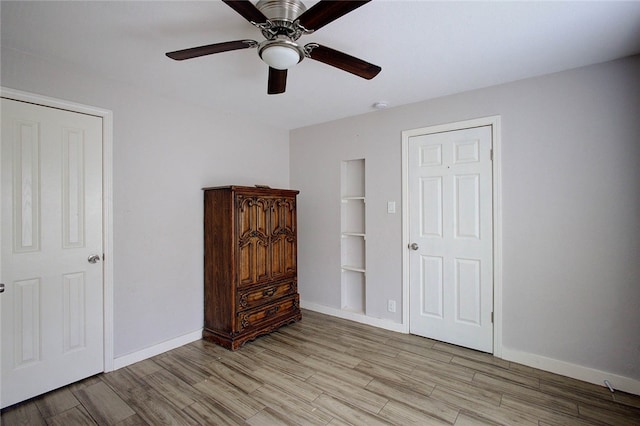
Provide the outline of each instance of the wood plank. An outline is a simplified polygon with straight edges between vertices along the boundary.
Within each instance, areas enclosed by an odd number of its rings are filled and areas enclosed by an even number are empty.
[[[359,349],[350,349],[346,352],[353,356],[357,356],[368,362],[388,369],[395,370],[399,372],[410,373],[414,370],[415,364],[405,359],[400,358],[397,356],[398,352],[396,350],[393,356],[390,356],[386,354],[382,354],[375,351],[358,348]]]
[[[527,413],[535,415],[540,420],[545,421],[551,424],[560,424],[564,426],[594,426],[598,424],[579,417],[569,415],[555,411],[549,408],[530,401],[525,401],[509,395],[504,395],[501,402],[501,407],[508,408],[523,413]]]
[[[125,368],[128,370],[135,376],[139,378],[145,377],[149,375],[162,370],[162,367],[156,363],[153,359],[147,359],[128,366]]]
[[[287,392],[271,385],[266,385],[252,392],[251,396],[266,406],[286,413],[289,420],[295,424],[312,425],[325,425],[331,421],[333,417],[321,409],[319,409],[310,402],[298,397],[294,388]]]
[[[604,409],[586,404],[581,403],[579,406],[579,413],[580,417],[596,423],[614,426],[638,426],[640,423],[640,415],[629,415]]]
[[[490,354],[442,342],[436,342],[433,347],[434,350],[437,350],[462,357],[499,366],[505,368],[509,368],[511,362],[495,357]]]
[[[425,359],[438,361],[446,363],[450,363],[453,356],[450,354],[424,347],[416,346],[409,344],[402,344],[402,343],[395,346],[399,349],[398,356],[399,359],[403,359],[412,363],[417,366],[422,364]]]
[[[179,409],[170,401],[165,398],[157,391],[151,388],[139,388],[132,391],[130,396],[129,403],[135,410],[136,413],[146,422],[151,425],[159,425],[163,424],[170,425],[177,425],[194,426],[199,424],[196,421]]]
[[[494,422],[478,417],[476,417],[469,413],[460,413],[457,418],[454,424],[456,426],[504,426],[499,423]]]
[[[192,363],[178,355],[173,355],[165,357],[155,361],[160,365],[167,370],[171,371],[176,376],[185,382],[191,385],[202,382],[210,376],[210,372],[206,366],[199,365]]]
[[[296,424],[290,419],[288,415],[283,412],[275,410],[269,407],[266,407],[251,418],[247,419],[246,424],[254,426],[262,426],[285,425],[291,425]]]
[[[379,379],[376,379],[366,386],[367,389],[386,398],[391,402],[400,402],[404,406],[410,407],[413,410],[421,411],[423,415],[450,423],[454,422],[459,412],[459,408],[451,404],[437,400],[416,391],[409,387],[399,386],[393,383],[389,383]],[[394,405],[394,409],[399,408]],[[389,405],[388,403],[385,408]]]
[[[82,405],[78,405],[68,410],[48,418],[47,424],[51,426],[87,425],[97,425],[97,424]]]
[[[377,379],[384,382],[389,386],[404,387],[410,388],[415,392],[428,396],[435,387],[432,383],[420,380],[416,380],[408,373],[404,373],[366,361],[362,361],[355,369],[355,370],[367,375],[368,377]],[[367,387],[367,382],[363,386]]]
[[[145,382],[139,378],[127,368],[124,368],[119,370],[101,375],[101,380],[106,383],[126,401],[130,392],[135,389],[145,386]]]
[[[216,401],[206,397],[201,400],[185,408],[183,411],[192,418],[200,425],[244,425],[245,423],[244,419],[222,405]]]
[[[468,415],[475,418],[510,426],[522,425],[525,426],[537,426],[539,420],[533,415],[514,411],[507,408],[499,407],[484,403],[475,401],[462,397],[458,394],[447,390],[438,386],[431,394],[431,398],[452,404],[460,408],[460,413]]]
[[[95,421],[100,424],[115,424],[137,413],[117,394],[105,383],[100,382],[75,392],[76,397]]]
[[[435,387],[446,389],[447,391],[468,399],[472,401],[489,405],[499,406],[502,397],[502,393],[488,387],[462,381],[451,380],[445,376],[440,376],[436,374],[432,374],[428,376],[428,382]],[[411,376],[422,382],[427,381],[424,377],[425,373],[421,371],[419,376],[417,370]]]
[[[256,352],[245,351],[243,347],[243,350],[233,352],[229,351],[229,356],[217,357],[214,362],[219,362],[251,375],[255,371],[261,368],[264,364],[256,359],[254,355]],[[260,348],[260,352],[262,352],[263,348]]]
[[[34,400],[24,402],[4,409],[0,415],[0,424],[12,425],[37,426],[44,426],[47,424],[40,412]]]
[[[607,390],[608,393],[603,393],[601,397],[597,393],[585,392],[583,387],[569,387],[560,385],[555,383],[551,383],[546,380],[541,380],[541,391],[547,394],[560,398],[571,399],[580,404],[585,404],[591,406],[597,407],[604,410],[616,412],[625,416],[636,417],[640,417],[640,409],[628,404],[628,401],[619,402],[615,397],[618,398],[616,394],[620,395],[623,393],[614,393],[613,395]]]
[[[430,359],[425,359],[420,365],[415,367],[412,372],[412,375],[418,376],[427,379],[434,374],[449,380],[467,382],[471,383],[477,371],[470,368],[458,365],[454,365],[449,363],[437,361]]]
[[[62,388],[48,393],[35,400],[35,402],[43,418],[52,417],[81,404],[78,400],[68,388]]]
[[[374,426],[393,425],[394,423],[389,422],[383,418],[349,404],[339,399],[326,394],[321,394],[314,402],[315,405],[333,415],[337,422],[332,421],[330,424],[358,425],[363,425]]]
[[[314,373],[313,369],[302,364],[296,363],[293,359],[280,355],[275,352],[268,350],[266,350],[254,356],[260,361],[271,367],[283,372],[303,379],[307,379],[313,375]]]
[[[193,386],[200,391],[210,399],[215,401],[236,416],[246,420],[254,416],[258,411],[262,410],[265,406],[237,388],[230,385],[226,382],[214,378],[201,381]]]
[[[278,330],[278,332],[290,337],[304,341],[312,342],[321,346],[323,346],[328,350],[332,350],[338,352],[344,352],[346,348],[334,335],[325,328],[311,328],[305,329],[302,327],[285,327],[285,328]],[[294,325],[302,324],[306,325],[304,319],[302,322]]]
[[[306,401],[314,401],[322,392],[322,390],[315,386],[302,380],[299,378],[273,368],[265,366],[255,372],[254,371],[254,376],[266,384],[273,386],[286,392],[295,392],[295,394]]]
[[[202,393],[166,370],[163,369],[143,378],[148,387],[155,389],[156,391],[174,404],[177,408],[182,409],[196,402],[202,397]]]
[[[152,426],[145,422],[137,413],[136,415],[129,417],[122,421],[121,421],[114,425],[115,426]]]
[[[363,410],[373,413],[378,413],[388,401],[388,399],[370,391],[357,386],[352,385],[345,381],[340,380],[334,377],[321,372],[318,372],[308,379],[307,382],[317,387],[321,388],[324,392]]]
[[[311,356],[304,361],[304,364],[310,367],[316,372],[323,372],[326,374],[333,376],[356,386],[365,387],[374,377],[358,369],[348,368],[330,361]]]
[[[451,421],[446,421],[439,418],[432,417],[425,413],[424,411],[418,410],[400,402],[391,400],[383,407],[378,416],[387,419],[391,424],[406,425],[431,425],[435,426],[440,425],[451,425],[456,418],[458,413],[456,412]]]
[[[250,393],[263,385],[263,382],[235,367],[226,365],[220,362],[213,362],[208,364],[210,370],[212,371],[213,375],[246,393]]]
[[[538,378],[534,378],[514,372],[502,367],[496,366],[492,364],[458,356],[456,356],[451,360],[451,364],[464,366],[472,369],[475,371],[483,372],[489,375],[524,385],[525,386],[538,389],[540,385],[540,381]]]
[[[478,373],[474,378],[474,384],[498,391],[502,392],[503,394],[515,396],[522,400],[531,401],[539,405],[544,406],[557,411],[576,416],[578,415],[578,410],[577,403],[569,398],[554,396],[549,395],[536,389],[533,389],[517,383],[487,375],[483,373]]]

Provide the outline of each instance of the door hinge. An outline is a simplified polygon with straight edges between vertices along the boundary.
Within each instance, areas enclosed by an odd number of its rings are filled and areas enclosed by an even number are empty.
[[[491,149],[490,152],[490,161],[493,161],[493,149]]]
[[[494,312],[491,312],[491,323],[494,323]]]

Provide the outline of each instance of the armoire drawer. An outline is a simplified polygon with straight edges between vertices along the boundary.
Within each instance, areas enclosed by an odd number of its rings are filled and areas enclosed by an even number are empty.
[[[272,284],[270,284],[256,288],[238,292],[238,310],[252,309],[252,308],[267,304],[283,297],[297,293],[297,285],[295,280]]]
[[[277,320],[281,318],[292,316],[300,311],[299,304],[299,296],[296,294],[279,300],[274,303],[266,305],[250,310],[239,312],[237,315],[237,326],[240,333],[255,327],[259,327],[266,323]]]

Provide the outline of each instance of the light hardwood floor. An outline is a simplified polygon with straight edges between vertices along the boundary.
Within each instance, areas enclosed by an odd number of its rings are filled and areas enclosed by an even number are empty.
[[[242,424],[257,425],[299,424],[364,425],[390,424],[449,425],[640,425],[640,397],[620,392],[611,393],[608,389],[498,359],[486,354],[415,336],[391,332],[304,310],[302,321],[249,343],[235,353],[202,341],[195,342],[111,373],[99,375],[3,410],[2,425],[162,425]]]

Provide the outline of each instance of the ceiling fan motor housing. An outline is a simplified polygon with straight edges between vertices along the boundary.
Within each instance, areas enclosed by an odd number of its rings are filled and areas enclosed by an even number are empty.
[[[292,22],[296,20],[302,13],[306,11],[306,8],[300,0],[261,0],[256,3],[256,8],[262,12],[269,20],[274,21],[283,20]]]
[[[298,25],[293,25],[299,16],[306,11],[306,8],[300,0],[259,0],[255,7],[266,16],[269,21],[263,25],[262,23],[257,23],[266,39],[273,39],[280,35],[284,35],[288,37],[293,41],[297,40],[305,31]]]

